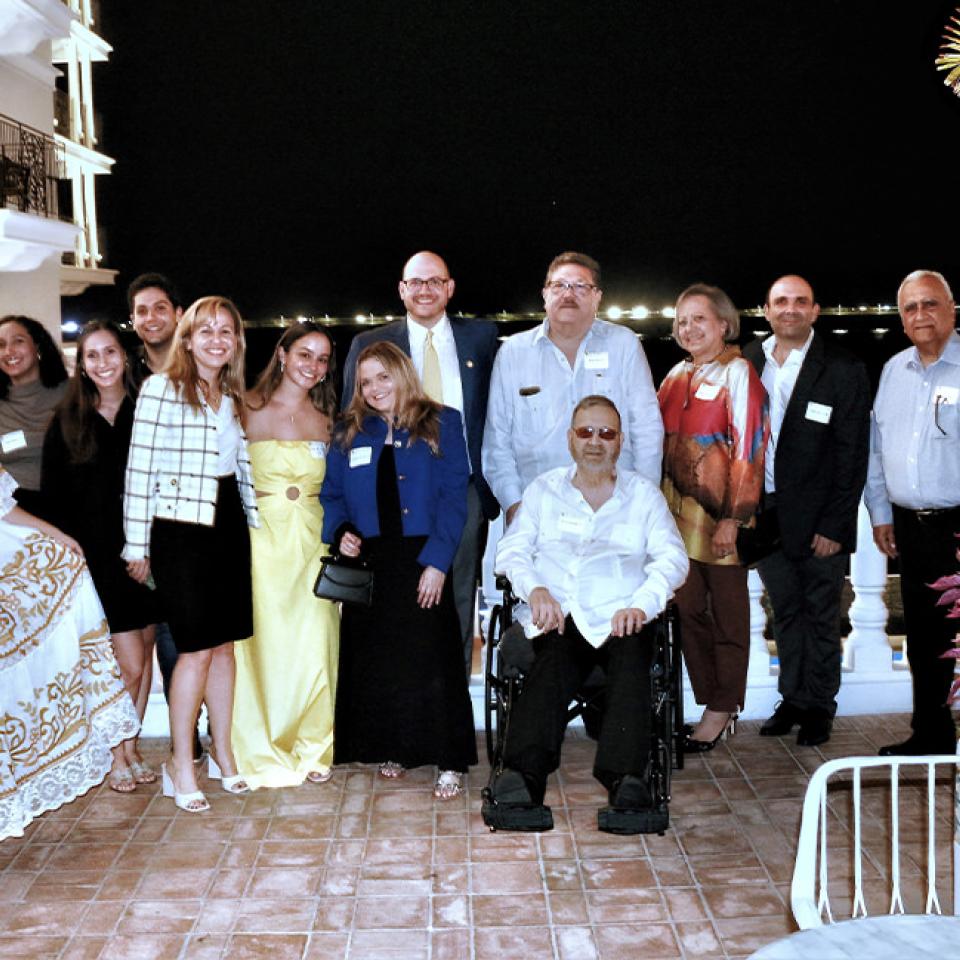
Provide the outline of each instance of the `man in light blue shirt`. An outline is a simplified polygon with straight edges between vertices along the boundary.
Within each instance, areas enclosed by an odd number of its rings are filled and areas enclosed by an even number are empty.
[[[940,577],[957,571],[957,534],[960,530],[960,339],[955,330],[955,306],[947,280],[935,271],[919,270],[907,275],[898,292],[898,305],[905,333],[914,345],[894,356],[884,366],[872,415],[869,472],[864,496],[874,529],[875,543],[887,557],[899,557],[908,656],[913,682],[912,734],[906,741],[881,747],[880,755],[918,755],[956,752],[956,730],[947,701],[954,670],[954,661],[941,659],[957,631],[956,622],[945,617],[949,607],[935,605],[940,595],[928,586]]]
[[[596,318],[602,295],[599,263],[583,253],[564,252],[550,262],[543,290],[546,318],[539,327],[510,336],[499,350],[493,369],[482,453],[483,473],[510,523],[520,502],[522,492],[533,479],[548,470],[571,463],[566,438],[571,415],[578,401],[591,394],[608,397],[620,411],[624,441],[621,465],[660,485],[663,427],[649,365],[637,336],[628,329]]]

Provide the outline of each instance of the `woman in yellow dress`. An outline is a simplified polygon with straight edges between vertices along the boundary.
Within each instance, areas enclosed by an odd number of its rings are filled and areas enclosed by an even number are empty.
[[[332,774],[334,704],[338,658],[339,616],[335,604],[313,597],[312,588],[327,547],[321,543],[323,510],[317,497],[324,477],[335,399],[331,378],[333,363],[331,340],[316,323],[297,322],[284,331],[271,360],[247,398],[249,447],[262,526],[252,532],[252,571],[255,636],[247,643],[237,645],[237,671],[232,739],[239,768],[252,789],[326,781]]]

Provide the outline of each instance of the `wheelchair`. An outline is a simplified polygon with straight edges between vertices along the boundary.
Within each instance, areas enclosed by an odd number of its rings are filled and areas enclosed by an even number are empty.
[[[656,646],[650,676],[652,723],[650,782],[654,803],[650,811],[627,811],[606,807],[599,810],[598,827],[605,832],[624,834],[651,833],[663,834],[668,826],[672,770],[684,768],[683,740],[684,732],[682,680],[679,615],[674,605],[670,604],[665,612],[654,621]],[[548,807],[533,811],[528,824],[505,826],[490,788],[502,770],[505,746],[509,733],[511,710],[523,688],[524,678],[534,659],[533,645],[512,617],[518,601],[506,576],[497,575],[496,585],[502,596],[501,602],[492,608],[487,632],[484,695],[486,750],[491,769],[490,779],[482,794],[482,815],[491,832],[500,829],[537,831],[551,829],[553,825]],[[603,671],[597,666],[568,706],[567,723],[581,716],[588,736],[596,739],[603,695]]]

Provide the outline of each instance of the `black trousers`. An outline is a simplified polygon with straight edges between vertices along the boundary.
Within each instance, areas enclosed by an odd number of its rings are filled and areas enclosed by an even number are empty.
[[[950,710],[946,703],[953,676],[955,661],[939,659],[941,654],[952,647],[952,640],[957,631],[957,621],[946,617],[947,607],[935,606],[940,594],[927,586],[938,578],[956,571],[958,541],[953,534],[960,531],[960,509],[929,517],[918,516],[915,512],[894,506],[894,534],[900,560],[901,588],[907,639],[907,654],[913,682],[913,708],[912,727],[916,736],[933,741],[931,745],[941,751],[953,752],[956,733]]]
[[[504,765],[544,784],[548,775],[558,768],[569,703],[597,664],[606,674],[605,701],[593,774],[609,790],[624,774],[645,775],[651,752],[650,672],[654,653],[654,628],[647,626],[640,633],[624,637],[611,637],[599,648],[595,648],[584,639],[568,615],[562,635],[554,630],[535,639],[535,661],[524,681],[523,690],[511,712],[509,732],[505,746]]]
[[[840,615],[841,597],[848,555],[843,552],[823,559],[812,556],[797,560],[789,558],[780,550],[758,563],[758,570],[769,596],[773,610],[773,625],[779,661],[778,690],[784,702],[800,710],[823,710],[833,717],[836,711],[836,697],[841,684],[842,648],[840,633]]]

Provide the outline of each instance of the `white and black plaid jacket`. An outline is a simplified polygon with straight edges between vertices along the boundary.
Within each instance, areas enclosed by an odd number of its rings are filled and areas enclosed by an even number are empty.
[[[126,471],[124,502],[124,522],[126,545],[122,555],[125,560],[137,560],[149,556],[151,526],[154,517],[210,526],[214,524],[218,482],[218,446],[216,422],[206,406],[198,411],[181,398],[166,376],[158,373],[143,382],[136,408]],[[245,434],[241,430],[242,444],[238,451],[236,476],[249,526],[260,526]]]

